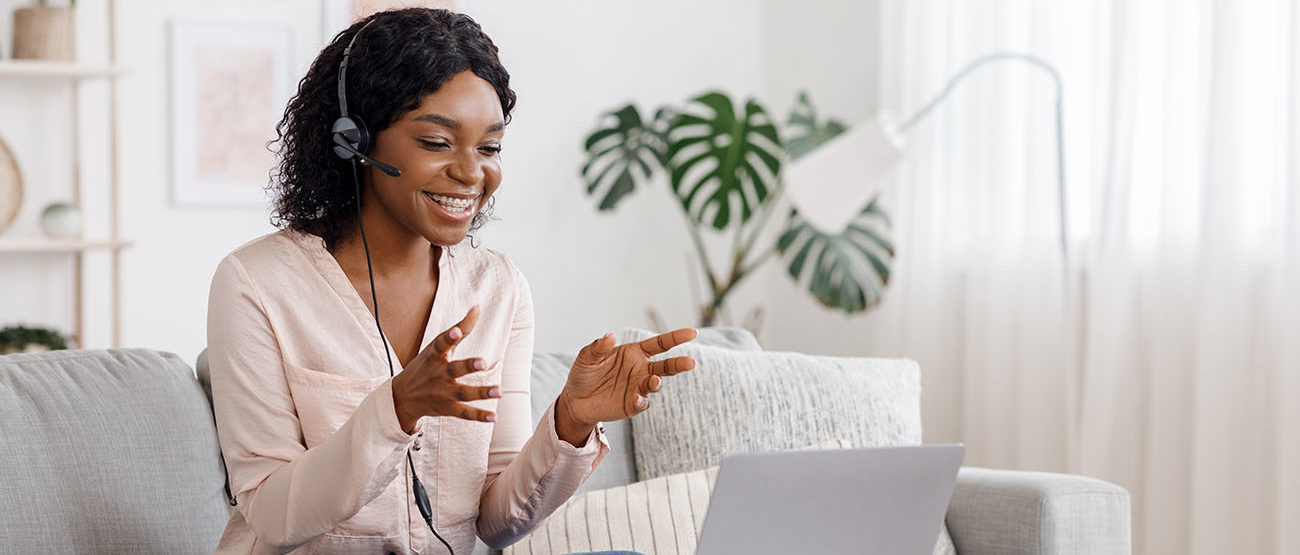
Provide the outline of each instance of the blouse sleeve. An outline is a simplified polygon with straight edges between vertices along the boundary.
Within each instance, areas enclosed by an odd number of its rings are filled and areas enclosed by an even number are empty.
[[[581,449],[559,439],[555,426],[553,401],[534,430],[530,424],[530,377],[534,338],[534,324],[531,291],[524,276],[512,264],[516,278],[516,308],[503,363],[501,397],[489,450],[488,473],[481,499],[477,526],[479,535],[488,546],[499,549],[511,544],[525,535],[568,499],[589,476],[610,449],[602,432],[594,431]]]
[[[208,352],[218,433],[237,507],[260,542],[277,551],[290,550],[338,526],[383,491],[401,470],[403,455],[414,438],[401,430],[393,405],[391,381],[387,381],[365,397],[351,417],[327,440],[307,450],[287,382],[279,345],[257,291],[239,260],[230,255],[218,266],[210,291],[208,313]]]

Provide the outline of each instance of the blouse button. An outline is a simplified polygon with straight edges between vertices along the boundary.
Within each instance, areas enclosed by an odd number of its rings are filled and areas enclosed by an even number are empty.
[[[418,433],[417,431],[417,437],[423,437],[424,434],[423,431],[419,431]]]
[[[413,445],[413,450],[417,451],[421,450],[421,448],[420,444],[417,443]]]

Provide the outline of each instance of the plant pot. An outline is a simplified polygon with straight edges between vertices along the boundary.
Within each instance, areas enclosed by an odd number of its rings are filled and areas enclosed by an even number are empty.
[[[13,58],[58,61],[75,61],[75,45],[74,12],[70,6],[34,6],[16,9],[13,16]]]
[[[14,354],[19,353],[32,353],[47,352],[51,350],[48,346],[37,344],[28,344],[21,347],[0,348],[0,355]]]

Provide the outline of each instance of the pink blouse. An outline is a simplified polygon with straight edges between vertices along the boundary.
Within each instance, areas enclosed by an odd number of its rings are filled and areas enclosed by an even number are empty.
[[[531,425],[529,390],[534,325],[530,290],[520,271],[501,253],[464,244],[444,249],[438,259],[439,283],[422,346],[460,320],[474,303],[482,307],[478,324],[457,349],[455,358],[483,357],[490,369],[460,379],[470,385],[501,384],[502,398],[474,402],[498,414],[494,424],[445,417],[423,417],[412,436],[400,429],[395,413],[385,348],[370,312],[320,237],[285,229],[247,243],[220,261],[211,285],[208,316],[208,353],[219,437],[236,503],[216,553],[442,553],[445,549],[429,531],[414,502],[406,454],[408,448],[433,506],[435,527],[458,554],[470,554],[476,534],[492,547],[503,547],[520,538],[571,496],[610,449],[602,433],[594,432],[581,449],[557,438],[552,405],[534,430]],[[389,349],[397,372],[399,358]]]

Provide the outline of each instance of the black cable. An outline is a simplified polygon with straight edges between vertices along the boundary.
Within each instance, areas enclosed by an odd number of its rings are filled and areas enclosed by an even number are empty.
[[[363,247],[365,252],[375,320],[381,339],[384,345],[391,378],[395,376],[392,361],[392,356],[386,338],[383,333],[378,314],[379,309],[377,299],[370,253],[362,219],[360,180],[358,176],[355,158],[350,160],[356,192],[358,219],[358,224],[363,242]],[[406,454],[412,477],[412,490],[419,510],[424,520],[433,534],[446,548],[449,554],[454,555],[454,551],[445,539],[438,533],[433,524],[431,505],[426,491],[418,477],[410,450]]]

